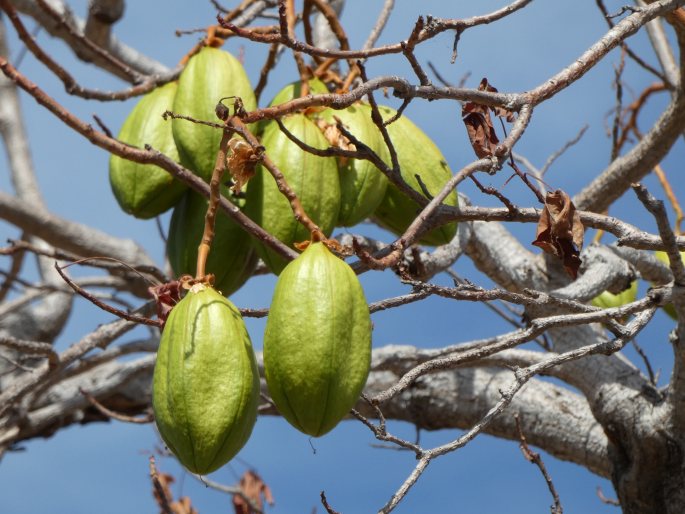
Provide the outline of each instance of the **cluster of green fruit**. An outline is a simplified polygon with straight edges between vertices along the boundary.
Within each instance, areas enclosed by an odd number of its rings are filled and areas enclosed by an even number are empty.
[[[164,120],[160,115],[168,110],[200,120],[216,121],[215,108],[220,98],[239,97],[247,111],[256,109],[256,100],[242,65],[226,51],[207,47],[191,58],[177,81],[156,89],[141,99],[127,118],[118,137],[124,142],[139,147],[148,144],[181,163],[206,181],[210,180],[222,135],[220,130],[182,119]],[[268,155],[281,171],[309,216],[328,237],[336,226],[352,226],[371,216],[381,225],[398,234],[407,229],[420,207],[389,182],[385,175],[367,160],[316,156],[303,150],[283,133],[275,121],[268,121],[255,128]],[[175,179],[165,171],[152,165],[142,165],[114,156],[110,160],[110,182],[116,198],[124,211],[140,218],[154,217],[173,207],[166,252],[175,275],[194,274],[207,200]],[[278,275],[287,262],[271,250],[254,240],[236,223],[224,216],[217,218],[215,238],[206,268],[215,278],[215,287],[226,295],[233,293],[250,277],[259,256]],[[361,102],[342,110],[311,109],[305,114],[295,113],[282,118],[282,123],[291,134],[309,146],[321,149],[334,145],[354,148],[335,128],[335,117],[356,137],[388,163],[387,149],[380,132],[371,119],[371,108]],[[403,178],[410,187],[424,196],[436,195],[451,175],[445,159],[434,143],[404,115],[387,128],[396,150]],[[290,205],[266,169],[259,165],[254,178],[247,184],[244,198],[232,198],[253,220],[288,246],[309,239],[309,233],[293,216]],[[449,242],[456,232],[456,223],[435,228],[421,239],[422,244],[437,245]],[[276,105],[300,96],[300,84],[291,84],[282,90],[270,104]],[[325,85],[313,79],[308,85],[312,94],[328,92]],[[397,114],[391,108],[382,107],[381,112],[386,120]],[[457,205],[457,192],[452,192],[443,203]]]
[[[278,277],[264,336],[264,374],[270,394],[279,412],[295,427],[310,436],[320,436],[331,430],[354,406],[368,377],[371,353],[371,319],[362,288],[353,270],[321,242],[313,242],[291,263],[255,241],[231,219],[218,215],[206,270],[214,275],[216,289],[205,282],[195,283],[171,311],[162,334],[153,381],[153,404],[157,425],[162,438],[184,466],[195,473],[206,474],[228,462],[248,440],[257,416],[260,380],[251,341],[239,312],[225,296],[237,290],[250,276],[259,257]],[[199,120],[215,120],[215,105],[224,97],[239,97],[247,111],[257,108],[254,94],[241,63],[223,50],[206,47],[189,60],[178,81],[156,89],[140,100],[124,123],[118,138],[133,146],[151,145],[209,182],[222,136],[221,130],[181,119],[165,120],[161,115],[166,109]],[[335,226],[352,226],[370,216],[387,228],[399,234],[409,226],[420,206],[403,195],[370,161],[317,156],[302,150],[282,132],[276,121],[268,121],[253,127],[268,155],[283,174],[307,214],[328,238]],[[173,207],[166,249],[175,275],[194,274],[208,201],[155,166],[138,164],[113,156],[110,162],[110,183],[122,210],[140,218],[152,218]],[[366,104],[358,103],[343,110],[321,109],[284,116],[280,121],[291,134],[309,146],[322,149],[333,145],[355,149],[336,127],[336,117],[357,138],[388,163],[388,150]],[[441,153],[428,137],[404,116],[388,127],[406,183],[423,195],[436,194],[452,174]],[[246,214],[289,247],[312,237],[295,219],[289,204],[266,169],[260,165],[242,193],[231,198]],[[433,245],[447,243],[456,233],[455,223],[433,229],[421,241]],[[287,86],[271,101],[273,106],[300,96],[301,83]],[[327,93],[325,85],[314,79],[308,85],[311,94]],[[385,107],[381,111],[386,120],[397,113]],[[457,205],[454,191],[444,203]],[[222,186],[225,197],[233,193]]]
[[[321,436],[334,428],[356,403],[368,377],[371,354],[371,323],[369,311],[361,285],[351,268],[328,250],[324,243],[315,242],[282,270],[275,289],[264,335],[264,371],[269,392],[278,410],[295,428],[311,436]],[[240,313],[231,302],[209,286],[201,283],[192,286],[189,292],[171,311],[162,334],[153,380],[153,405],[158,429],[168,447],[185,467],[194,473],[207,474],[226,464],[246,443],[256,421],[260,387],[258,370],[250,339]]]

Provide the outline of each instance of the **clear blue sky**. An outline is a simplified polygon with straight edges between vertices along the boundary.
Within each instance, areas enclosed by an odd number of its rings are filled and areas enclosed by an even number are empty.
[[[0,466],[1,510],[9,514],[155,512],[146,459],[159,443],[151,425],[142,426],[114,423],[68,428],[50,439],[27,442],[23,451],[6,455]],[[385,503],[416,464],[411,453],[374,448],[372,434],[357,421],[344,422],[329,435],[312,441],[277,418],[260,418],[252,438],[236,460],[210,477],[214,480],[232,485],[247,466],[254,467],[271,487],[277,503],[274,513],[321,512],[318,494],[324,489],[333,507],[345,513],[373,512]],[[607,29],[593,2],[537,2],[501,23],[468,31],[461,38],[457,63],[449,64],[453,37],[446,33],[418,49],[417,56],[424,65],[430,60],[447,79],[456,83],[467,72],[472,73],[467,85],[475,87],[483,76],[501,91],[522,91],[533,87],[574,60]],[[24,114],[39,180],[49,208],[57,214],[142,243],[161,266],[163,246],[153,221],[134,220],[119,210],[111,194],[107,177],[108,154],[90,145],[23,94]],[[552,500],[538,471],[523,459],[516,443],[481,436],[465,448],[435,461],[396,511],[400,513],[517,513],[547,512]],[[534,112],[532,124],[516,150],[539,166],[587,123],[590,127],[582,142],[562,157],[547,174],[548,183],[573,195],[608,163],[610,148],[605,131],[605,116],[614,103],[613,70],[620,58],[616,50],[583,80]],[[496,334],[508,328],[482,306],[432,299],[401,309],[374,315],[374,347],[399,343],[435,347]],[[127,14],[114,31],[122,40],[172,67],[196,40],[196,36],[175,37],[174,30],[211,25],[216,14],[209,2],[127,2]],[[406,113],[434,139],[455,171],[473,159],[456,102],[413,103]],[[599,501],[594,490],[599,484],[608,496],[614,495],[609,483],[576,466],[543,455],[567,512],[616,512]],[[399,2],[380,43],[406,39],[418,14],[463,18],[500,7],[505,1],[458,2],[439,1]],[[116,132],[133,103],[98,103],[67,97],[60,82],[29,54],[20,67],[24,73],[84,120],[96,113]],[[205,488],[183,472],[173,459],[158,459],[159,468],[180,480],[173,490],[190,496],[200,513],[230,512],[230,497]],[[88,65],[77,62],[63,44],[41,33],[37,40],[88,87],[119,90],[123,84]],[[383,2],[348,1],[343,20],[353,47],[361,47]],[[667,335],[673,323],[662,312],[639,340],[667,379],[671,367]],[[112,317],[80,301],[59,344],[64,347]],[[231,298],[240,307],[263,307],[269,303],[274,277],[258,277]],[[371,302],[407,291],[389,272],[366,274],[362,281]],[[611,213],[654,232],[655,225],[629,191]],[[255,84],[266,50],[255,44],[232,40],[225,47],[236,55],[243,48],[247,70]],[[400,55],[369,62],[369,75],[398,74],[412,77],[411,69]],[[685,198],[682,164],[683,142],[679,141],[664,165],[680,198]],[[297,78],[291,59],[284,57],[262,98],[264,104],[284,84]],[[630,64],[625,72],[627,101],[654,80]],[[503,191],[519,205],[536,205],[533,196],[514,179]],[[422,445],[429,447],[458,437],[458,431],[421,432]],[[490,284],[465,258],[454,269],[478,284]],[[640,120],[646,128],[665,103],[665,96],[651,102]],[[639,53],[654,64],[644,33],[629,41]],[[519,225],[511,228],[526,244],[534,239],[534,225]],[[263,321],[247,321],[256,348],[261,348]],[[478,205],[496,205],[467,184],[462,190]],[[0,163],[0,188],[11,191],[4,155]],[[481,179],[487,184],[501,188],[508,177],[506,168],[498,176]],[[411,439],[413,426],[391,422],[390,429]],[[0,239],[17,236],[16,230],[0,222]],[[71,1],[76,14],[84,15],[87,1]],[[366,226],[354,231],[386,237],[380,230]],[[644,181],[656,196],[664,196],[655,180]],[[18,40],[11,36],[12,57],[21,49]],[[618,10],[622,2],[609,1],[609,9]],[[142,329],[126,337],[125,341],[144,334]]]

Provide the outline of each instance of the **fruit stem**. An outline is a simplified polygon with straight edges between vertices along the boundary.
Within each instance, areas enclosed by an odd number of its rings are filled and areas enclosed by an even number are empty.
[[[211,249],[211,245],[215,234],[215,226],[216,214],[220,197],[220,186],[226,167],[226,162],[228,151],[228,143],[232,135],[230,131],[225,130],[223,134],[216,160],[210,183],[210,194],[207,211],[205,217],[205,222],[203,235],[198,249],[198,253],[196,269],[196,280],[202,281],[206,275],[206,262]]]

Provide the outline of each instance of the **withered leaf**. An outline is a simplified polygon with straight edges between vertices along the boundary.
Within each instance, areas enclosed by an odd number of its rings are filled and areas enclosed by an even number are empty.
[[[191,501],[189,497],[183,496],[177,501],[171,503],[170,507],[173,514],[198,514],[198,511],[192,507]]]
[[[231,151],[226,160],[227,167],[233,179],[234,184],[231,188],[234,194],[239,195],[244,185],[254,176],[256,166],[263,157],[264,151],[263,147],[254,148],[248,143],[241,139],[234,138],[229,141],[228,146]]]
[[[577,277],[581,261],[579,255],[583,245],[584,229],[574,205],[569,196],[563,190],[557,190],[552,192],[548,192],[545,199],[545,204],[537,228],[536,240],[531,244],[539,247],[545,252],[556,256],[561,260],[566,271],[573,279]]]
[[[511,123],[515,120],[514,112],[505,108],[497,106],[498,107],[491,107],[492,110],[497,117],[501,117],[505,118],[507,122]],[[488,82],[487,78],[483,78],[480,83],[478,90],[490,92],[495,93],[499,93],[498,89],[493,86]]]
[[[499,140],[496,135],[488,109],[484,106],[471,102],[467,102],[462,108],[462,118],[465,125],[470,142],[478,158],[493,156]]]
[[[462,118],[467,130],[468,137],[475,152],[478,158],[493,156],[499,141],[494,128],[490,114],[491,110],[496,116],[505,118],[509,122],[514,122],[514,112],[500,107],[491,107],[473,102],[466,102],[462,107]],[[497,89],[489,84],[486,78],[482,78],[477,90],[498,93]]]
[[[170,511],[174,514],[198,514],[197,510],[193,508],[189,497],[183,496],[178,501],[173,501],[173,496],[170,489],[171,484],[173,484],[175,480],[172,475],[164,473],[157,473],[156,477],[161,487],[161,491],[164,497],[161,497],[159,489],[153,488],[153,492],[155,500],[159,507],[162,514]]]
[[[148,290],[153,297],[157,305],[157,314],[159,319],[163,322],[165,322],[171,310],[181,299],[181,292],[183,289],[181,280],[177,280],[149,288]]]
[[[269,487],[265,484],[260,476],[252,470],[247,470],[240,479],[240,487],[244,495],[248,498],[261,510],[263,510],[263,501],[266,501],[269,505],[273,505],[274,501]],[[233,495],[233,503],[235,514],[254,514],[255,510],[251,506],[241,495]]]
[[[342,149],[343,150],[356,151],[356,146],[345,137],[336,124],[327,122],[325,119],[318,118],[315,123],[322,132],[324,136],[331,146]],[[341,156],[337,158],[341,166],[345,166],[349,158]]]
[[[169,486],[174,482],[173,476],[165,473],[158,473],[156,476],[162,491],[154,487],[153,488],[153,495],[156,502],[159,506],[161,511],[164,512],[165,508],[172,501],[173,497]]]

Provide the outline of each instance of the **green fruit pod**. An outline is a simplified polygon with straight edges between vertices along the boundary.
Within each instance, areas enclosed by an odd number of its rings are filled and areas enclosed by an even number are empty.
[[[173,108],[174,112],[200,120],[220,123],[214,111],[217,104],[223,98],[232,96],[241,98],[245,109],[253,111],[256,107],[256,100],[251,86],[242,64],[229,53],[215,48],[206,47],[190,58],[179,78],[178,90],[174,100]],[[172,120],[173,136],[179,151],[181,163],[206,181],[210,181],[223,132],[215,128],[181,119]],[[227,100],[227,105],[232,102]]]
[[[276,123],[272,122],[266,127],[261,143],[266,149],[267,154],[283,174],[287,182],[297,195],[305,212],[320,228],[326,236],[330,235],[336,223],[340,206],[340,186],[336,161],[331,157],[320,157],[304,151],[294,143],[281,131]],[[279,190],[275,181],[267,169],[260,165],[255,175],[248,184],[245,212],[258,224],[288,246],[293,247],[294,243],[309,240],[311,236],[307,229],[295,219],[289,202]],[[287,130],[300,140],[315,148],[322,149],[328,148],[328,144],[320,130],[305,115],[296,114],[283,118],[282,122]],[[259,254],[272,272],[279,274],[288,261],[261,244],[256,246]]]
[[[177,180],[166,171],[154,165],[137,163],[112,155],[109,164],[109,177],[111,187],[116,199],[123,211],[138,218],[147,219],[157,216],[172,207],[186,190],[186,186]],[[178,162],[179,156],[172,134],[172,124],[161,117],[164,112],[171,109],[177,85],[174,81],[152,91],[140,99],[126,119],[117,137],[123,142],[142,149],[146,143]]]
[[[422,195],[426,196],[415,175],[419,175],[428,192],[432,195],[437,195],[452,175],[446,160],[438,148],[428,136],[404,115],[386,127],[398,157],[402,177],[409,186]],[[377,222],[397,235],[401,235],[409,226],[421,209],[417,203],[410,199],[395,186],[389,183],[383,200],[374,213],[374,217]],[[423,244],[435,246],[449,243],[456,234],[457,223],[453,222],[439,227],[425,234],[419,242]],[[458,198],[456,191],[452,191],[443,202],[444,205],[457,206]],[[386,120],[395,115],[397,112],[387,107],[380,107],[381,112]]]
[[[257,366],[250,339],[240,314],[233,304],[210,287],[197,283],[172,310],[163,329],[153,377],[153,405],[157,427],[165,443],[187,469],[201,475],[207,474],[226,464],[247,442],[256,420],[260,386]]]
[[[302,81],[298,81],[289,84],[279,91],[269,104],[269,107],[279,105],[302,96]],[[329,93],[324,83],[318,79],[312,79],[308,81],[309,87],[309,94],[316,95],[316,94]],[[265,129],[272,121],[267,119],[256,123],[255,133],[261,137]]]
[[[289,84],[279,91],[272,100],[269,105],[274,106],[282,104],[302,96],[302,90],[303,84],[300,80]],[[308,81],[309,90],[309,94],[315,95],[328,93],[329,92],[325,84],[320,79],[312,79]]]
[[[214,274],[215,278],[214,287],[226,297],[241,287],[251,276],[257,263],[257,256],[250,236],[236,223],[221,212],[217,212],[215,224],[215,233],[206,264],[206,272]],[[174,209],[170,223],[167,244],[167,255],[175,277],[186,274],[195,275],[198,251],[198,247],[202,239],[208,202],[206,198],[193,191],[188,191]],[[228,197],[228,190],[222,187],[222,193]]]
[[[677,321],[677,314],[675,308],[672,304],[666,304],[663,308],[666,313],[673,319]],[[658,260],[662,262],[667,266],[669,266],[669,259],[667,253],[663,251],[656,251],[655,256]],[[681,260],[685,266],[685,252],[680,252]]]
[[[387,177],[370,161],[362,159],[354,159],[337,157],[340,178],[341,192],[341,205],[338,217],[337,225],[347,227],[355,225],[372,215],[380,204],[384,197],[388,183]],[[337,117],[351,134],[366,145],[386,162],[390,162],[387,147],[384,142],[381,133],[371,119],[371,108],[367,105],[358,103],[341,110],[326,109],[316,116],[327,125],[326,130],[332,130],[334,134],[343,137],[335,127]]]
[[[636,300],[637,296],[638,286],[637,281],[632,281],[629,288],[617,294],[614,294],[608,291],[603,292],[592,300],[591,304],[597,307],[604,308],[604,309],[609,308],[619,307],[632,302]]]
[[[267,321],[264,339],[264,363],[265,375],[270,394],[279,411],[289,423],[306,434],[317,437],[329,432],[346,416],[359,398],[368,376],[371,356],[371,323],[369,311],[361,285],[356,275],[346,263],[331,253],[323,243],[313,243],[297,258],[287,265],[278,278]]]

